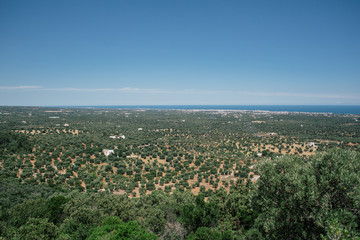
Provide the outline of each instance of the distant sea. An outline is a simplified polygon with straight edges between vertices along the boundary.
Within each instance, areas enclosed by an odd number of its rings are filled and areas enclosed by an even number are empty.
[[[299,112],[316,113],[322,113],[345,114],[360,114],[360,105],[125,105],[121,106],[67,106],[65,107],[90,108],[97,108],[120,109],[166,109],[189,110],[227,110],[250,110],[273,111]]]

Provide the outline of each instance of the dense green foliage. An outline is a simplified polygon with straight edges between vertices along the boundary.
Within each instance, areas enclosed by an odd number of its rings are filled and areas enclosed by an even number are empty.
[[[137,222],[131,221],[124,223],[121,219],[117,217],[112,216],[104,219],[101,226],[94,228],[91,233],[87,240],[94,240],[103,239],[116,240],[120,239],[127,240],[153,240],[157,239],[156,235],[151,233],[147,232],[139,226]]]
[[[7,132],[3,131],[1,132],[0,133],[0,154],[12,154],[21,152],[30,153],[32,150],[32,146],[31,142],[27,139],[27,137],[21,134],[11,132],[7,131]]]
[[[206,203],[202,195],[198,195],[195,200],[195,203],[186,204],[182,208],[180,216],[181,220],[185,227],[186,227],[192,232],[196,231],[200,227],[213,227],[217,224],[219,217],[219,212],[216,204],[212,202]]]
[[[342,229],[350,232],[351,237],[355,236],[358,229],[360,217],[360,190],[358,187],[360,183],[359,172],[360,168],[359,155],[353,152],[333,151],[319,154],[309,160],[305,161],[301,159],[289,157],[285,157],[273,160],[268,160],[261,163],[259,172],[261,176],[257,184],[255,200],[255,207],[261,210],[261,214],[256,220],[255,224],[263,233],[267,238],[280,239],[319,239],[319,235],[326,235],[326,229],[331,227],[335,223],[341,224]]]

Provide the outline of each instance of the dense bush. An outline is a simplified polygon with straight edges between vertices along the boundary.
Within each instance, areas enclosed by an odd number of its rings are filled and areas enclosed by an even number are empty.
[[[26,135],[18,133],[15,133],[7,131],[0,131],[0,155],[5,153],[8,154],[19,153],[23,152],[27,153],[31,153],[32,149],[32,144],[31,142]]]
[[[91,230],[91,235],[85,239],[90,240],[96,240],[101,239],[116,240],[120,239],[127,240],[153,240],[157,239],[156,235],[148,232],[140,226],[134,221],[130,221],[126,223],[121,220],[120,218],[112,216],[113,217],[108,217],[103,220],[102,225]]]
[[[359,230],[360,210],[360,190],[358,186],[360,185],[360,157],[358,153],[347,151],[335,150],[319,154],[307,160],[293,157],[283,157],[272,160],[267,160],[259,165],[260,180],[258,180],[254,198],[255,208],[261,212],[255,223],[255,227],[259,229],[265,238],[288,239],[318,239],[331,233],[328,232],[334,225],[340,228],[342,232],[347,232],[353,238],[358,235]]]

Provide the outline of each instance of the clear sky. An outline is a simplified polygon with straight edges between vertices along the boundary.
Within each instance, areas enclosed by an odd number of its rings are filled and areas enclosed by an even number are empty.
[[[143,0],[104,0],[63,0],[59,1],[37,0],[0,0],[0,105],[33,105],[44,106],[67,105],[119,105],[228,104],[235,105],[280,104],[360,104],[360,0],[355,0],[285,0],[281,1],[257,0]]]

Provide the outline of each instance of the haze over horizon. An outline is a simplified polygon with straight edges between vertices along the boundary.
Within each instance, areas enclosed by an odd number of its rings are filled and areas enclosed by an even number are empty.
[[[355,0],[343,1],[228,1],[137,1],[84,1],[47,1],[43,0],[27,1],[23,0],[13,1],[0,0],[0,105],[23,106],[126,105],[316,105],[360,105],[360,14],[360,2]]]

